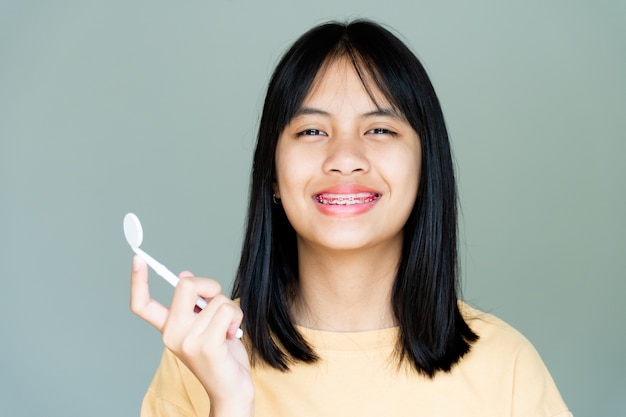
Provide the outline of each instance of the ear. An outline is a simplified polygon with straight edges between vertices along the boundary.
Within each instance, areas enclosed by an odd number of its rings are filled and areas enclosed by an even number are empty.
[[[272,188],[273,194],[275,197],[280,199],[280,194],[278,185],[275,179],[272,183]]]

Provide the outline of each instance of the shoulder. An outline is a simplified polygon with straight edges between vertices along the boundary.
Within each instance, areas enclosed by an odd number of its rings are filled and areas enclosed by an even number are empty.
[[[472,346],[471,350],[465,360],[480,367],[483,363],[497,364],[500,372],[507,371],[512,377],[517,377],[520,370],[524,372],[534,372],[538,374],[548,374],[545,366],[535,348],[525,336],[506,322],[492,314],[481,311],[464,303],[460,303],[460,310],[466,322],[479,338]]]
[[[490,346],[496,344],[503,348],[515,349],[517,347],[532,346],[527,338],[517,330],[503,320],[492,314],[481,311],[471,306],[464,302],[459,302],[459,308],[462,315],[466,322],[470,327],[480,338],[478,343],[483,346]]]
[[[472,344],[471,350],[460,362],[461,367],[474,370],[484,368],[487,364],[495,372],[505,372],[511,377],[515,372],[515,368],[519,366],[519,361],[529,362],[525,365],[543,369],[543,364],[533,346],[525,336],[506,322],[492,314],[481,311],[463,302],[459,302],[459,309],[464,319],[473,332],[479,336],[478,340]],[[499,365],[494,370],[493,364]]]
[[[571,416],[549,372],[537,351],[527,338],[509,324],[493,315],[480,311],[462,302],[459,305],[461,313],[470,327],[479,337],[469,354],[460,363],[460,372],[478,375],[483,382],[490,381],[497,384],[499,389],[505,388],[502,394],[509,392],[513,415],[528,416]]]

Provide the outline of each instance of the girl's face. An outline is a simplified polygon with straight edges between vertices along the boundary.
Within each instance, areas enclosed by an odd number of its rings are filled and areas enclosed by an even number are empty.
[[[392,107],[372,82],[367,82],[378,106],[374,103],[349,60],[339,59],[320,71],[302,106],[280,135],[276,151],[276,181],[274,188],[276,196],[281,198],[285,212],[298,237],[299,250],[305,245],[338,250],[347,250],[372,247],[383,244],[402,244],[402,231],[417,197],[421,163],[421,149],[419,137],[403,116]]]

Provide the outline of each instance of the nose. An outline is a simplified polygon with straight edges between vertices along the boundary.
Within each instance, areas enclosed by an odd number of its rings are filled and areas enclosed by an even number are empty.
[[[327,144],[327,154],[325,159],[323,168],[326,173],[342,175],[351,175],[357,173],[366,173],[370,168],[370,163],[366,153],[365,145],[359,137],[350,136],[332,137]]]

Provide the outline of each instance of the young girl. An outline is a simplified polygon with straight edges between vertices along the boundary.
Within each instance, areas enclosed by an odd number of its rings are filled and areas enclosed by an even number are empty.
[[[254,416],[258,417],[305,416],[571,417],[545,367],[530,342],[504,322],[470,307],[457,298],[457,207],[453,166],[444,120],[437,97],[423,67],[406,46],[386,29],[365,20],[347,24],[329,23],[314,28],[298,39],[279,62],[268,87],[254,158],[247,230],[233,293],[234,301],[222,294],[218,282],[183,272],[168,310],[149,297],[147,266],[136,256],[132,263],[131,310],[161,331],[167,350],[142,405],[143,416]],[[197,313],[194,302],[199,295],[208,301],[208,307]],[[245,332],[241,340],[234,337],[240,326]]]

